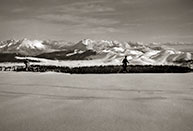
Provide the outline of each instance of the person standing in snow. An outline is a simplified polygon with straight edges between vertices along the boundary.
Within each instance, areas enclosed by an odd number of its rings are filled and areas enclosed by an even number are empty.
[[[122,64],[123,70],[123,72],[128,72],[127,69],[127,63],[129,63],[128,59],[127,61],[127,56],[124,56],[126,57],[122,60],[123,66]]]
[[[25,69],[27,71],[28,71],[29,63],[30,62],[26,59],[25,61],[24,59]]]

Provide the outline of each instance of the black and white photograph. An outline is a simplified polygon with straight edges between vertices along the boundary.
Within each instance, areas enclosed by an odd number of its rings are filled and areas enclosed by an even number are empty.
[[[193,0],[0,0],[0,131],[193,131]]]

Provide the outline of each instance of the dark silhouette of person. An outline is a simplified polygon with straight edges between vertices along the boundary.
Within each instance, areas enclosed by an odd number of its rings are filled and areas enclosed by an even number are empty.
[[[25,67],[26,72],[27,71],[29,66],[29,62],[26,58],[24,61]]]
[[[127,61],[127,56],[124,56],[126,57],[122,60],[123,66],[122,64],[123,70],[123,72],[128,72],[127,69],[127,63],[129,63],[128,59]]]

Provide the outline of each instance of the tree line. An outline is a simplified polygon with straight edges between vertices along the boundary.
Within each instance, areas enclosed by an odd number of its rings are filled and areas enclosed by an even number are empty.
[[[122,71],[122,66],[120,65],[99,66],[94,66],[76,67],[70,67],[60,66],[42,65],[30,65],[27,70],[24,66],[18,66],[6,67],[2,66],[0,67],[0,71],[15,71],[19,72],[20,71],[39,72],[59,72],[63,73],[80,74],[99,74],[118,73],[126,73]],[[128,73],[183,73],[192,72],[193,70],[190,68],[185,66],[167,65],[128,65],[127,69],[128,71]]]

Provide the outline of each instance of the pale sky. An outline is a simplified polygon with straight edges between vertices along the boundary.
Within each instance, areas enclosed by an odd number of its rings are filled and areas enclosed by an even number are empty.
[[[108,40],[133,41],[150,42],[188,42],[193,43],[193,0],[0,0],[0,40],[30,38],[28,39],[55,40],[62,40],[75,42],[85,38],[99,40],[103,39]]]

